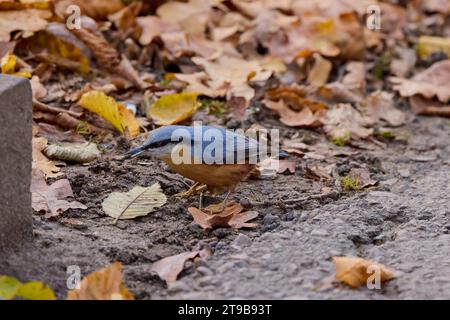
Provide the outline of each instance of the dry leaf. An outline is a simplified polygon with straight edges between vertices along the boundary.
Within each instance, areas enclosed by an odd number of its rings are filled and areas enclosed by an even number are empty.
[[[202,66],[210,79],[205,84],[211,89],[218,92],[218,95],[226,95],[227,99],[234,97],[242,97],[246,99],[247,103],[253,98],[255,93],[254,89],[249,86],[249,82],[264,81],[271,77],[272,71],[264,70],[257,61],[252,60],[248,61],[236,58],[222,56],[213,62],[199,57],[192,58],[192,61],[196,64]]]
[[[151,265],[150,270],[153,273],[155,273],[168,284],[176,282],[177,278],[179,274],[183,269],[186,261],[194,258],[199,255],[199,251],[195,251],[191,252],[186,252],[176,255],[164,258],[156,262]]]
[[[319,54],[316,53],[313,55],[314,59],[314,63],[308,75],[307,81],[311,85],[318,87],[322,86],[327,83],[330,73],[332,69],[332,64],[329,60],[325,59]]]
[[[381,119],[391,126],[399,126],[405,124],[407,119],[405,113],[395,108],[394,103],[395,105],[394,95],[384,91],[378,91],[369,95],[366,99],[364,103],[365,107],[364,111],[367,115],[374,123],[379,123]]]
[[[40,171],[44,174],[46,179],[50,178],[54,178],[62,175],[59,168],[41,152],[47,147],[47,139],[40,137],[33,137],[32,142],[32,156],[33,160],[32,167]]]
[[[288,126],[303,127],[313,127],[311,128],[322,126],[325,114],[325,110],[320,110],[315,113],[312,112],[310,108],[306,107],[302,111],[298,112],[292,110],[281,100],[277,102],[266,100],[265,99],[264,104],[269,108],[277,112],[280,117],[281,122]]]
[[[137,23],[141,29],[139,39],[139,43],[144,46],[148,45],[152,42],[154,38],[160,36],[164,39],[163,34],[174,32],[179,32],[182,30],[178,26],[164,21],[160,18],[155,16],[145,16],[143,17],[137,17],[136,20]]]
[[[123,0],[94,0],[96,1],[88,0],[59,0],[56,5],[56,11],[60,13],[61,16],[65,16],[67,11],[67,7],[71,5],[76,5],[80,8],[82,13],[91,17],[97,20],[106,20],[108,16],[117,12],[125,6]]]
[[[32,88],[33,98],[38,100],[44,98],[47,94],[47,90],[44,85],[42,85],[38,76],[33,76],[30,81],[31,86]]]
[[[429,36],[420,36],[417,45],[417,51],[419,55],[422,59],[425,59],[434,53],[443,52],[450,56],[450,38],[435,37]],[[447,2],[449,6],[450,6],[450,2]]]
[[[70,202],[65,199],[74,197],[70,183],[67,179],[60,179],[50,185],[47,185],[42,174],[39,170],[33,169],[30,189],[32,194],[32,207],[36,212],[45,213],[46,218],[56,217],[57,216],[69,209],[87,209],[86,206],[76,201],[72,201]]]
[[[101,154],[97,147],[96,143],[82,143],[80,144],[74,143],[70,144],[60,145],[50,145],[43,150],[44,154],[51,159],[54,159],[72,162],[83,163],[91,162],[98,158]]]
[[[100,91],[91,91],[84,94],[83,95],[78,103],[84,108],[99,115],[111,123],[119,132],[124,133],[127,131],[130,137],[134,137],[138,136],[140,131],[139,124],[131,111],[124,106],[118,103],[111,97]]]
[[[203,72],[198,72],[190,74],[184,74],[178,73],[173,76],[179,80],[188,84],[184,89],[185,92],[197,93],[214,98],[219,97],[217,96],[225,95],[225,93],[220,91],[214,90],[205,85],[205,82],[209,79],[205,72],[201,71]]]
[[[365,188],[367,187],[376,185],[379,181],[372,179],[371,180],[370,173],[367,169],[361,168],[352,168],[349,173],[348,177],[358,182],[358,187],[361,188]]]
[[[365,138],[373,133],[373,129],[367,128],[371,122],[349,104],[339,104],[328,111],[324,120],[326,134],[332,139],[347,139],[352,138],[356,139],[361,138]]]
[[[152,104],[147,113],[147,117],[152,119],[157,125],[169,125],[178,123],[188,119],[195,113],[199,105],[197,98],[199,94],[191,92],[189,93],[183,93],[166,95],[160,98],[154,103]]]
[[[351,89],[357,89],[364,93],[365,89],[365,80],[366,72],[365,63],[352,61],[347,64],[346,68],[347,74],[343,78],[341,83]]]
[[[24,10],[12,10],[0,11],[0,41],[10,41],[10,33],[14,31],[21,31],[24,38],[31,36],[35,32],[45,29],[48,23],[46,19],[52,18],[52,11],[45,9],[46,10],[30,9],[26,9]]]
[[[121,263],[116,262],[109,266],[96,271],[83,278],[80,285],[80,289],[72,290],[68,291],[67,300],[133,300],[134,298],[124,285],[123,280],[123,276],[121,270]]]
[[[141,216],[145,216],[156,209],[162,206],[168,201],[158,182],[149,187],[145,187],[135,186],[133,189],[126,193],[116,192],[111,193],[102,203],[102,207],[105,213],[114,218],[116,223],[118,219],[133,219]]]
[[[277,174],[286,172],[287,171],[292,174],[295,173],[297,162],[298,161],[292,160],[282,160],[269,158],[264,160],[257,165],[257,169],[259,172],[261,176],[273,176]]]
[[[407,79],[395,77],[391,77],[390,80],[393,84],[393,89],[399,92],[402,97],[410,97],[416,95],[420,95],[429,99],[436,97],[441,103],[448,103],[450,100],[450,92],[449,88],[450,78],[450,60],[445,60],[435,63],[424,71],[419,73],[410,79]]]
[[[381,264],[360,258],[354,257],[336,257],[336,256],[332,258],[336,268],[336,280],[347,284],[354,288],[357,288],[363,285],[366,285],[369,278],[375,276],[379,274],[381,282],[385,282],[394,278],[394,273],[383,265]]]
[[[254,211],[242,212],[243,208],[239,203],[229,203],[224,210],[221,204],[207,206],[203,211],[193,207],[188,208],[189,213],[193,216],[194,222],[199,225],[204,229],[209,229],[215,227],[231,227],[236,229],[245,228],[253,228],[258,225],[247,222],[257,217],[258,213]]]

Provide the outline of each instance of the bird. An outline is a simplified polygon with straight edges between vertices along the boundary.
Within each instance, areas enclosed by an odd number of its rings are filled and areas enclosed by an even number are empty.
[[[223,203],[225,206],[229,196],[235,189],[238,183],[248,178],[254,171],[258,162],[263,160],[267,157],[262,151],[267,150],[257,140],[223,128],[199,125],[194,126],[168,125],[151,131],[145,142],[140,146],[130,150],[125,154],[125,158],[132,158],[145,153],[166,163],[172,171],[194,181],[194,185],[187,191],[178,195],[182,197],[188,197],[200,191],[199,207],[202,208],[203,192],[207,191],[214,195],[228,191]]]

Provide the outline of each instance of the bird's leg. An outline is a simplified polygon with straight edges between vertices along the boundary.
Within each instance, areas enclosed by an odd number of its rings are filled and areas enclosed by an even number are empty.
[[[203,206],[203,199],[204,191],[202,191],[200,192],[199,201],[199,210],[202,210]]]
[[[197,182],[195,183],[190,188],[190,189],[184,192],[179,193],[174,196],[182,198],[187,198],[191,196],[197,192],[201,191],[202,192],[205,190],[206,186],[204,185],[199,185],[201,184]]]
[[[221,211],[224,211],[226,207],[227,203],[227,201],[230,195],[232,190],[231,189],[229,190],[228,191],[224,200],[222,201],[221,206]]]

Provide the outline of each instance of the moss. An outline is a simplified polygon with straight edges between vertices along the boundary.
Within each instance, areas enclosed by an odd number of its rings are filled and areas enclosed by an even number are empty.
[[[200,107],[201,109],[205,109],[207,110],[209,114],[217,116],[222,114],[226,111],[225,102],[221,100],[215,99],[204,98],[200,100]]]
[[[350,139],[351,136],[348,132],[347,134],[341,137],[336,137],[331,140],[331,143],[337,146],[342,147],[346,146],[348,143]]]
[[[393,132],[389,131],[381,131],[383,132],[378,132],[376,135],[379,137],[389,140],[391,140],[395,139],[396,135]]]
[[[344,191],[353,191],[360,190],[360,185],[358,180],[350,177],[351,176],[345,176],[345,177],[341,179],[341,185]]]
[[[391,51],[387,50],[382,53],[382,54],[375,65],[373,69],[374,74],[377,79],[382,80],[386,73],[389,72],[391,60],[392,60],[392,56]]]

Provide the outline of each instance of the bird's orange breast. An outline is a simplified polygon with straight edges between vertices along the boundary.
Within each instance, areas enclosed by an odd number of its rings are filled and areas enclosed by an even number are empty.
[[[180,174],[185,177],[200,183],[205,184],[213,189],[232,188],[242,180],[248,177],[248,176],[255,167],[255,165],[247,164],[210,164],[212,165],[204,164],[181,164],[177,165],[172,162],[170,158],[164,159],[164,161],[170,166],[171,170]]]

